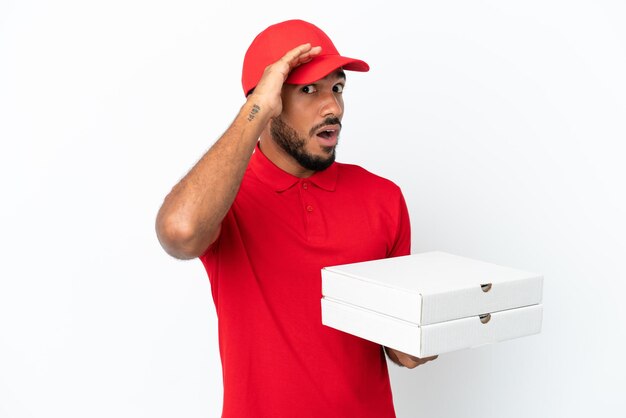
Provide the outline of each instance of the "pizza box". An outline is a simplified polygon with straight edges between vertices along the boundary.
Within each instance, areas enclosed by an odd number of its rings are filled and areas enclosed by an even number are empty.
[[[425,357],[539,333],[542,321],[542,293],[543,277],[537,274],[438,251],[399,257],[322,268],[322,324],[418,357]]]

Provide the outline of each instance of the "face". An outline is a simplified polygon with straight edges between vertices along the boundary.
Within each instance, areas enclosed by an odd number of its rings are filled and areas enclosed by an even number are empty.
[[[337,70],[324,78],[308,85],[295,85],[285,84],[282,93],[283,110],[280,116],[273,119],[270,125],[270,131],[272,138],[280,148],[306,170],[319,171],[327,168],[335,161],[335,150],[338,142],[344,107],[342,94],[346,79],[343,70]]]

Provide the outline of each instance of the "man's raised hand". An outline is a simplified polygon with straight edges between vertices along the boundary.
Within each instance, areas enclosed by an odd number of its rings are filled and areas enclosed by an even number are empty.
[[[250,96],[258,106],[265,107],[269,113],[270,117],[278,116],[282,111],[282,104],[281,95],[282,87],[290,72],[297,67],[310,61],[322,51],[320,46],[313,47],[308,43],[299,46],[289,51],[280,59],[266,68],[261,79]]]

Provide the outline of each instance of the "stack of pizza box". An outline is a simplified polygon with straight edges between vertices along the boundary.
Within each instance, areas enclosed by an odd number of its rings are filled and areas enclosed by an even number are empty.
[[[418,357],[424,357],[540,333],[542,321],[542,293],[543,277],[537,274],[442,252],[428,252],[407,256],[322,268],[322,321],[325,325]]]

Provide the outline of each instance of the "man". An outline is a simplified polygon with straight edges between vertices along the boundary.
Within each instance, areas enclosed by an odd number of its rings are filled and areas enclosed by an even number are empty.
[[[168,254],[181,259],[200,257],[208,273],[219,322],[219,336],[224,386],[223,417],[390,417],[395,416],[383,347],[322,325],[320,304],[321,290],[320,269],[325,266],[404,255],[410,252],[409,216],[399,187],[356,166],[334,162],[344,109],[342,93],[346,83],[345,71],[369,71],[366,62],[341,56],[325,33],[310,23],[294,20],[270,26],[256,37],[245,55],[242,78],[246,101],[231,126],[167,196],[157,217],[157,235]],[[388,348],[387,353],[394,362],[412,368],[433,358],[419,359]]]

